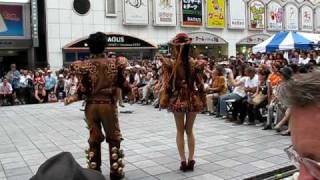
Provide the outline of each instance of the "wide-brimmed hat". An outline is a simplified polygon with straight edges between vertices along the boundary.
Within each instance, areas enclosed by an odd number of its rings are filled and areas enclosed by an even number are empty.
[[[192,38],[191,38],[185,33],[179,33],[179,35],[178,33],[172,41],[173,46],[174,45],[187,44],[191,44],[192,42]]]
[[[99,172],[92,170],[82,168],[75,160],[71,154],[71,153],[67,152],[63,152],[49,159],[40,166],[37,172],[30,180],[105,180],[104,176]]]

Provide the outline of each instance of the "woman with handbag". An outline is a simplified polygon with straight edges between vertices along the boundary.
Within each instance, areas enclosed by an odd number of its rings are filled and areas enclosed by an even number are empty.
[[[200,60],[196,61],[189,57],[189,51],[192,40],[185,34],[178,34],[174,39],[172,43],[176,51],[176,59],[175,61],[163,58],[161,59],[162,63],[162,86],[160,92],[160,107],[168,109],[171,112],[173,112],[176,124],[177,132],[176,141],[181,162],[180,170],[184,172],[193,170],[195,163],[194,157],[195,143],[195,139],[193,133],[193,128],[194,122],[198,113],[203,111],[206,106],[206,95],[204,89],[204,85],[202,77],[204,72],[205,61]],[[187,162],[184,146],[185,145],[184,138],[184,133],[187,133],[187,141],[189,152],[189,157]]]
[[[256,93],[254,94],[249,102],[248,110],[248,114],[249,122],[254,125],[256,119],[257,120],[259,121],[259,123],[255,125],[260,126],[264,125],[264,121],[260,111],[260,109],[267,106],[268,102],[268,83],[267,81],[270,73],[269,69],[265,66],[263,66],[259,68],[258,73],[259,82]]]

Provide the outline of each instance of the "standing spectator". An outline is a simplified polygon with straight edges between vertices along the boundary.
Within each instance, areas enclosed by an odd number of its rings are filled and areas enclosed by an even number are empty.
[[[46,93],[45,102],[48,102],[48,97],[53,91],[54,93],[54,89],[56,84],[56,78],[52,76],[52,72],[51,70],[47,70],[47,76],[45,76],[45,89]]]
[[[320,127],[320,89],[320,71],[315,71],[307,74],[300,74],[281,86],[279,93],[283,103],[291,109],[290,116],[292,143],[293,145],[285,149],[286,152],[293,163],[299,170],[299,180],[317,180],[320,176],[320,168],[319,164],[320,160],[320,135],[319,131]]]
[[[59,74],[58,79],[58,81],[55,86],[54,91],[55,92],[57,97],[58,97],[58,100],[62,100],[64,99],[66,94],[65,93],[65,82],[63,74]]]
[[[37,71],[36,71],[34,75],[33,81],[34,87],[34,95],[36,99],[37,99],[39,103],[42,103],[43,102],[46,95],[45,86],[44,88],[45,84],[45,81],[42,75]],[[39,93],[40,91],[40,95]]]
[[[8,101],[11,105],[14,105],[13,96],[13,90],[11,85],[6,78],[4,78],[2,83],[0,83],[0,105],[8,105]]]
[[[20,76],[21,76],[19,71],[16,69],[16,65],[15,64],[11,64],[11,70],[7,73],[6,77],[8,81],[12,86],[13,92],[12,94],[17,94],[17,92],[19,88],[19,84]]]
[[[30,103],[31,98],[29,92],[28,85],[29,87],[30,80],[32,83],[32,80],[27,70],[23,70],[23,72],[21,76],[20,75],[19,87],[20,87],[19,91],[20,97],[19,101],[23,104]]]

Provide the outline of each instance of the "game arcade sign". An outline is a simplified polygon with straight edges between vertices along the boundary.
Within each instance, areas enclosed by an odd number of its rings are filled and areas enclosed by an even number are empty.
[[[201,27],[203,23],[203,17],[202,13],[203,9],[203,4],[202,0],[182,0],[181,7],[182,5],[182,26],[189,27]]]

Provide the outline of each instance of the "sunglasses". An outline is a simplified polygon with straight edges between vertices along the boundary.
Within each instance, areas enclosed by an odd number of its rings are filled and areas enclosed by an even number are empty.
[[[302,157],[294,150],[293,145],[292,145],[285,149],[284,150],[288,156],[294,166],[299,169],[301,164],[303,164],[306,168],[309,174],[313,177],[318,180],[320,180],[320,162],[315,161],[311,159]]]

